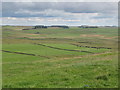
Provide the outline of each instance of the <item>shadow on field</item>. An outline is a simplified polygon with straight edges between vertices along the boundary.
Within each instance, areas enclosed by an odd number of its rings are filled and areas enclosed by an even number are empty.
[[[4,50],[1,51],[11,53],[20,54],[33,56],[37,56],[46,58],[51,59],[48,57],[39,55],[26,53],[20,52],[16,52]]]
[[[74,39],[64,38],[39,38],[35,39],[35,38],[24,37],[24,39],[35,40],[48,40],[52,39],[57,40],[66,40],[64,39],[68,40],[72,40]]]
[[[60,48],[49,46],[42,44],[33,43],[36,45],[41,45],[42,46],[51,48],[61,50],[70,51],[81,52],[90,53],[95,54],[93,52],[85,51],[76,50],[66,49]]]
[[[70,44],[73,45],[80,47],[90,48],[101,49],[111,49],[113,48],[101,47],[96,47],[84,46],[79,45],[75,44]]]

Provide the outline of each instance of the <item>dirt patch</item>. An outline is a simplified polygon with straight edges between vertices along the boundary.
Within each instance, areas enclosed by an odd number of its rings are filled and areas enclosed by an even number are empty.
[[[79,36],[82,37],[97,37],[105,39],[112,39],[117,37],[107,37],[103,35],[99,35],[93,34],[92,35],[88,34],[83,34]]]
[[[106,37],[103,39],[113,39],[113,37]]]
[[[86,37],[104,37],[106,36],[100,35],[93,35],[87,34],[83,34],[79,36]]]
[[[110,39],[119,38],[116,36],[114,37],[105,37],[102,39]]]

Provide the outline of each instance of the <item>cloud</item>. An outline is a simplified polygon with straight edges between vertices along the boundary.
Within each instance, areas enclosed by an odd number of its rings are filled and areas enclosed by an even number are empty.
[[[5,0],[2,2],[119,2],[119,0],[113,0],[115,1],[111,0],[51,0],[53,1],[49,0],[25,0],[27,1],[23,0]]]
[[[66,13],[66,15],[70,13],[68,13],[62,10],[57,10],[47,9],[43,11],[33,11],[20,9],[20,10],[15,12],[15,14],[21,14],[22,16],[22,14],[26,15],[27,13],[27,15],[38,16],[38,15],[42,17],[51,17],[64,16]]]
[[[113,3],[98,2],[100,3],[96,2],[97,3],[93,2],[79,2],[81,3],[75,2],[58,2],[60,3],[52,2],[38,2],[40,3],[32,2],[4,2],[3,5],[3,16],[13,16],[20,17],[18,16],[22,17],[20,16],[24,17],[24,13],[25,13],[25,14],[26,16],[26,12],[25,12],[24,11],[22,15],[20,15],[14,12],[16,12],[22,10],[32,12],[44,12],[48,10],[50,11],[51,10],[55,10],[53,11],[57,10],[55,11],[59,10],[67,12],[76,13],[112,13],[117,12],[117,3],[111,2]]]
[[[91,25],[117,25],[117,20],[118,14],[117,16],[118,10],[117,3],[111,2],[107,3],[99,2],[100,3],[96,2],[75,2],[36,2],[3,2],[2,12],[3,18],[3,24],[17,24],[26,25],[43,24],[47,25],[52,24],[59,24],[76,25],[86,24]]]
[[[40,24],[45,25],[55,25],[53,24],[57,25],[56,24],[68,25],[72,26],[70,25],[76,25],[74,26],[79,25],[117,25],[118,23],[117,24],[117,19],[113,18],[107,18],[97,19],[92,17],[98,16],[98,13],[92,14],[94,13],[89,14],[83,13],[82,14],[78,14],[74,16],[76,17],[72,18],[64,17],[66,18],[60,17],[50,17],[46,18],[38,17],[3,17],[3,25],[7,24],[8,26],[9,24],[16,25],[14,24],[19,25],[42,25]]]

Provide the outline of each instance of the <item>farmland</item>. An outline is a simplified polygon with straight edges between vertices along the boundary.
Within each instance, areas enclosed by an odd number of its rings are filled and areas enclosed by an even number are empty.
[[[117,88],[118,86],[118,33],[118,29],[116,28],[86,28],[70,27],[69,29],[57,28],[38,29],[30,30],[21,30],[24,28],[29,28],[26,26],[3,26],[2,31],[2,63],[3,67],[1,68],[3,69],[2,76],[3,74],[2,81],[3,79],[2,86],[4,88]]]

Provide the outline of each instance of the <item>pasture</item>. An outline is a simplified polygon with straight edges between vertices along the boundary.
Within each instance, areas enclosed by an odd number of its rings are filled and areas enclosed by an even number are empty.
[[[2,76],[3,83],[2,87],[5,88],[117,88],[118,86],[118,29],[116,28],[86,28],[70,27],[69,29],[57,28],[38,29],[30,30],[21,30],[24,28],[29,28],[26,26],[3,26],[2,29],[2,66],[3,64],[2,71],[3,78]]]

